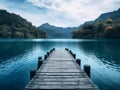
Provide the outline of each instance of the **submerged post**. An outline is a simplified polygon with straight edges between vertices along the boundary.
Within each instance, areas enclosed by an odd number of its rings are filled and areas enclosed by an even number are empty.
[[[90,76],[90,65],[84,65],[84,70],[88,76],[89,78]]]
[[[30,80],[33,78],[36,73],[36,69],[32,69],[31,71],[30,69]]]
[[[80,67],[81,65],[81,60],[80,59],[76,59],[76,61],[79,65]]]
[[[38,65],[37,69],[39,69],[41,66],[43,62],[42,57],[38,57]]]

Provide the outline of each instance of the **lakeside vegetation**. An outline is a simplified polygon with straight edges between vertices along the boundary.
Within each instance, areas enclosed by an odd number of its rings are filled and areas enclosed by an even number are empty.
[[[113,20],[109,18],[103,21],[97,21],[92,24],[87,24],[83,26],[83,27],[78,30],[73,31],[73,38],[120,38],[120,19]]]
[[[76,38],[120,38],[120,9],[119,9],[116,11],[110,12],[101,14],[96,20],[88,23],[89,24],[84,24],[81,28],[72,32],[73,34],[73,36],[71,37]]]
[[[29,22],[25,19],[21,17],[20,16],[13,13],[10,13],[5,10],[0,10],[0,38],[46,38],[46,36],[47,36],[45,32],[39,29],[32,25],[33,24]]]

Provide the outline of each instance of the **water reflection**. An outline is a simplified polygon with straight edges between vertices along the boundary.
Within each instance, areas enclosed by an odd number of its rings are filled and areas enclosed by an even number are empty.
[[[107,64],[117,67],[119,71],[120,63],[120,59],[119,55],[120,51],[119,52],[120,48],[120,42],[110,41],[93,41],[91,42],[85,42],[83,43],[79,42],[79,47],[83,49],[84,51],[85,52],[90,54],[91,53],[92,53],[98,58],[105,64]]]

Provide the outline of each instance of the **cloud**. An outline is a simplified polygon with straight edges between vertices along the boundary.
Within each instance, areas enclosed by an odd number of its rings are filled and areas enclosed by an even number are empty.
[[[5,5],[1,4],[0,5],[0,9],[6,9],[7,7]]]
[[[35,25],[38,26],[43,23],[47,22],[54,25],[61,26],[78,26],[86,21],[93,20],[97,18],[101,13],[103,13],[115,10],[119,8],[120,1],[118,0],[12,0],[2,0],[0,3],[3,1],[4,6],[0,6],[0,7],[5,8],[6,8],[10,11],[19,14],[25,18],[30,21]],[[5,1],[7,2],[6,4]]]
[[[49,17],[54,17],[52,18],[56,21],[52,22],[54,21],[50,21],[54,24],[58,21],[61,22],[63,22],[61,21],[66,22],[67,26],[69,25],[73,25],[74,27],[74,24],[78,25],[84,22],[89,20],[93,20],[98,17],[101,13],[113,10],[119,8],[117,7],[116,6],[115,2],[119,2],[119,0],[98,0],[100,1],[96,0],[27,0],[27,2],[34,4],[32,5],[37,7],[46,8],[48,10],[47,14],[49,14]]]

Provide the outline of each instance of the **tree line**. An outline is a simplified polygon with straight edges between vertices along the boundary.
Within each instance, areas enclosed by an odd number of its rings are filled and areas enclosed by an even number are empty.
[[[120,19],[119,18],[114,20],[113,20],[110,18],[107,19],[103,21],[96,21],[92,24],[87,24],[83,26],[83,27],[78,30],[76,30],[72,32],[73,34],[73,36],[71,37],[76,38],[120,38]]]
[[[20,16],[13,13],[9,13],[5,10],[0,10],[0,38],[45,38],[47,35],[44,31],[40,30],[34,26],[33,26],[31,22],[29,22],[25,19],[21,17]]]

